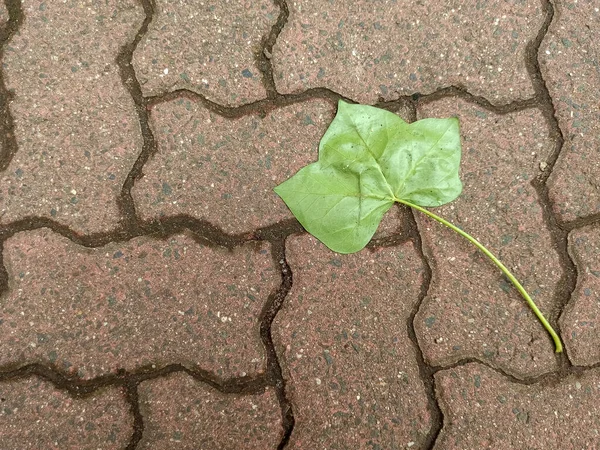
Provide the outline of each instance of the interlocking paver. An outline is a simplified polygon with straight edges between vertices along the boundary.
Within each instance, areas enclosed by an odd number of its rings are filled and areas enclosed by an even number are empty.
[[[598,2],[590,0],[576,1],[561,2],[558,6],[558,18],[551,25],[541,45],[539,54],[540,66],[552,98],[559,124],[565,140],[561,154],[548,181],[549,191],[555,213],[563,220],[567,221],[576,219],[587,215],[600,213],[600,186],[599,182],[600,164],[599,159],[593,155],[600,145],[600,74],[599,68],[600,50],[598,43],[598,36],[600,32],[600,8]]]
[[[142,218],[154,218],[162,215],[185,214],[208,220],[228,233],[243,233],[293,217],[285,205],[273,191],[274,187],[317,158],[318,142],[336,112],[330,103],[318,100],[291,106],[273,111],[263,119],[256,115],[250,115],[234,120],[224,118],[204,108],[200,102],[186,99],[178,99],[156,105],[151,112],[151,123],[157,140],[158,152],[144,167],[145,176],[137,182],[132,192]]]
[[[462,195],[449,205],[434,209],[435,213],[455,224],[478,239],[512,271],[544,312],[552,310],[554,292],[562,272],[559,259],[546,226],[535,190],[530,183],[540,173],[540,164],[544,162],[553,148],[540,110],[532,109],[505,115],[497,115],[461,100],[445,99],[426,106],[420,112],[420,117],[447,117],[455,114],[460,118],[463,149],[461,176],[464,186]],[[519,377],[538,375],[556,368],[552,345],[544,330],[519,294],[496,266],[466,240],[440,224],[418,214],[417,219],[433,272],[432,284],[415,321],[417,335],[427,360],[434,365],[448,364],[464,358],[480,358]]]
[[[36,362],[43,362],[86,378],[108,373],[120,368],[133,369],[142,366],[179,363],[212,371],[222,377],[251,375],[264,371],[265,357],[259,334],[259,314],[269,294],[277,288],[280,281],[267,244],[250,243],[234,249],[210,248],[196,243],[190,235],[180,234],[163,240],[150,237],[142,237],[93,249],[83,247],[47,229],[19,233],[5,242],[4,257],[9,276],[9,288],[1,298],[0,366]]]
[[[569,251],[577,268],[578,278],[576,289],[572,294],[570,301],[565,308],[560,321],[566,346],[571,360],[575,365],[592,365],[600,362],[600,349],[598,345],[600,338],[600,329],[598,303],[600,296],[600,230],[595,227],[588,227],[572,231],[569,236]]]
[[[71,449],[112,450],[125,448],[133,432],[133,418],[125,401],[122,390],[114,387],[103,388],[83,398],[73,398],[65,391],[57,388],[50,383],[34,376],[26,379],[0,382],[0,425],[1,449],[6,450]]]
[[[158,0],[156,10],[148,31],[134,54],[134,66],[145,95],[154,95],[182,88],[193,90],[218,103],[234,106],[265,98],[266,92],[262,84],[262,78],[255,62],[255,55],[259,52],[263,36],[267,35],[278,16],[280,10],[269,0],[252,1],[212,2],[193,1],[177,2]]]
[[[0,175],[0,223],[6,223],[28,216],[41,216],[54,219],[81,233],[105,231],[115,227],[119,219],[116,198],[127,175],[141,148],[140,128],[132,99],[123,85],[115,59],[122,45],[132,40],[143,18],[143,10],[133,1],[93,1],[45,2],[26,0],[23,4],[25,19],[19,31],[8,44],[3,61],[7,87],[16,93],[9,107],[14,117],[16,139],[19,148],[5,172]]]
[[[263,394],[251,395],[223,394],[196,381],[185,374],[179,373],[141,383],[139,388],[140,396],[140,409],[145,422],[144,437],[137,448],[154,450],[189,449],[234,450],[259,450],[276,449],[281,438],[281,413],[273,389],[267,389]]]
[[[431,425],[426,392],[419,376],[414,347],[407,334],[407,321],[417,301],[423,276],[423,266],[412,243],[373,251],[365,250],[353,255],[340,255],[329,250],[310,235],[288,238],[287,256],[294,278],[293,287],[273,325],[273,337],[283,364],[288,393],[293,405],[296,422],[289,449],[405,448],[411,446],[420,447]]]
[[[131,192],[143,219],[153,219],[168,215],[185,214],[208,221],[229,233],[244,233],[294,217],[283,202],[272,189],[303,167],[318,158],[318,143],[335,113],[333,106],[324,100],[314,100],[274,110],[263,118],[257,115],[244,116],[238,119],[227,119],[208,110],[199,102],[188,99],[177,99],[156,105],[151,111],[151,124],[157,140],[158,152],[144,167],[145,176],[138,181]],[[388,235],[394,232],[393,215],[389,215],[377,236]]]
[[[600,417],[595,413],[599,392],[598,371],[586,372],[579,377],[569,376],[556,383],[537,383],[528,386],[514,382],[481,364],[473,363],[436,373],[436,387],[444,417],[444,426],[434,448],[438,450],[467,449],[556,449],[573,450],[598,448],[600,444]]]
[[[362,103],[374,103],[380,97],[388,101],[413,92],[429,93],[441,87],[456,85],[464,86],[473,94],[486,96],[492,103],[504,103],[533,96],[533,89],[524,61],[526,43],[535,37],[544,17],[541,2],[494,1],[468,2],[456,0],[442,2],[384,1],[375,3],[364,1],[327,3],[317,0],[289,0],[290,16],[273,49],[273,63],[276,86],[281,93],[298,92],[308,88],[324,86]]]

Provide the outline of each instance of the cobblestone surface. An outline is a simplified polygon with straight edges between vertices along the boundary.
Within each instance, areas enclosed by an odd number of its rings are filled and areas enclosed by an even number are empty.
[[[105,450],[125,447],[130,439],[133,427],[133,419],[122,393],[118,388],[103,389],[83,398],[71,398],[68,393],[55,387],[50,383],[35,377],[14,381],[5,381],[0,384],[0,434],[2,438],[2,446],[7,449],[64,449],[73,448],[95,450]]]
[[[475,95],[485,95],[491,102],[499,104],[530,97],[534,93],[524,62],[525,46],[534,37],[544,18],[539,2],[496,1],[474,2],[451,1],[441,2],[416,2],[383,0],[374,4],[370,2],[337,2],[325,8],[320,0],[294,0],[289,2],[290,17],[274,48],[273,61],[277,88],[282,92],[298,92],[305,89],[324,86],[363,103],[372,103],[380,99],[391,100],[415,92],[428,93],[450,85],[464,86]]]
[[[40,362],[48,363],[86,378],[113,372],[120,368],[132,370],[140,366],[160,366],[176,362],[213,371],[220,377],[242,376],[264,371],[265,355],[259,337],[259,315],[266,298],[279,285],[278,275],[272,263],[268,244],[247,244],[232,251],[198,245],[191,236],[176,235],[164,240],[142,237],[123,243],[112,243],[96,249],[85,248],[46,229],[19,233],[5,243],[4,258],[10,280],[8,289],[3,297],[2,336],[0,340],[0,365]]]
[[[328,448],[332,449],[363,448],[399,448],[422,443],[431,426],[425,389],[420,378],[414,348],[407,334],[406,323],[418,300],[418,286],[423,274],[422,262],[411,243],[374,252],[366,250],[354,255],[340,255],[331,251],[311,236],[291,237],[287,245],[289,262],[295,281],[286,303],[274,325],[274,338],[280,352],[292,402],[296,405],[295,417],[298,422],[289,448],[300,449]]]
[[[7,87],[15,92],[10,111],[14,119],[14,131],[18,150],[0,177],[0,225],[30,216],[45,217],[66,225],[80,233],[100,232],[115,228],[120,218],[116,198],[141,148],[140,129],[133,102],[121,80],[115,59],[121,46],[132,40],[143,18],[143,11],[132,1],[115,1],[103,2],[87,1],[51,2],[23,1],[23,9],[26,17],[22,27],[6,48],[3,61]]]
[[[561,318],[561,325],[565,342],[571,359],[576,365],[592,365],[600,362],[600,350],[597,344],[600,337],[600,315],[597,307],[600,296],[600,229],[592,226],[572,231],[569,237],[569,251],[575,263],[579,275],[577,285],[570,302],[565,309]]]
[[[242,448],[250,450],[276,449],[281,433],[281,417],[275,394],[271,389],[262,394],[249,396],[237,396],[220,393],[196,381],[184,374],[178,374],[167,377],[145,382],[140,385],[140,398],[141,412],[146,424],[144,437],[138,448],[155,450],[162,449],[168,450],[172,448],[230,450]]]
[[[440,402],[445,418],[445,424],[434,449],[464,449],[495,448],[512,449],[535,448],[588,449],[597,447],[600,443],[600,417],[593,413],[599,388],[597,371],[588,372],[579,377],[570,376],[557,383],[536,384],[529,386],[513,382],[487,367],[472,363],[464,366],[439,372],[436,376],[439,388]],[[572,420],[575,413],[577,420]]]
[[[561,448],[600,448],[597,399],[600,382],[597,320],[599,291],[600,194],[597,150],[600,144],[599,6],[595,0],[362,1],[272,0],[180,1],[6,0],[0,6],[0,449],[318,449],[411,450]],[[420,118],[458,116],[461,124],[463,193],[452,203],[432,210],[480,240],[512,270],[562,337],[566,352],[555,356],[551,340],[518,293],[493,264],[456,233],[402,206],[390,209],[369,247],[354,255],[335,255],[303,230],[272,189],[317,157],[318,143],[333,117],[339,98],[384,107],[410,122]]]
[[[540,48],[540,66],[548,81],[548,88],[553,99],[557,115],[565,141],[563,150],[549,180],[549,190],[554,210],[560,219],[568,221],[594,214],[600,213],[600,193],[598,179],[600,164],[598,157],[592,156],[600,145],[600,93],[598,89],[600,82],[599,62],[600,54],[597,37],[600,32],[600,8],[596,1],[568,1],[561,5],[559,10],[562,20],[553,23]]]
[[[188,89],[204,95],[211,100],[225,105],[238,105],[261,99],[267,95],[261,80],[262,76],[255,63],[255,55],[261,52],[261,39],[269,32],[279,13],[278,9],[268,0],[253,1],[197,2],[192,1],[178,2],[162,0],[156,2],[156,10],[148,32],[134,53],[134,67],[145,95],[155,95],[177,89]]]

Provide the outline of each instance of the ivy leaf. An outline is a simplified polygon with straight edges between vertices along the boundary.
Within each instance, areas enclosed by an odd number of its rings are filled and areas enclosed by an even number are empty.
[[[423,206],[439,206],[453,200],[461,193],[462,184],[458,176],[461,152],[458,118],[425,119],[409,124],[393,113],[367,105],[353,105],[340,101],[337,114],[320,142],[318,161],[303,168],[292,177],[275,188],[275,192],[281,197],[305,229],[334,251],[341,253],[353,253],[365,247],[375,232],[385,212],[397,201]]]

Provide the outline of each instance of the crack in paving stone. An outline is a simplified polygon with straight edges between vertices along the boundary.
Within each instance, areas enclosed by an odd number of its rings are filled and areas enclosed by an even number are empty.
[[[126,178],[121,190],[121,195],[117,200],[117,204],[122,216],[121,220],[125,224],[135,228],[137,224],[137,213],[131,193],[135,180],[142,176],[142,170],[145,163],[156,150],[156,145],[153,133],[149,125],[148,117],[147,100],[142,94],[141,86],[136,76],[132,63],[134,50],[147,32],[154,15],[154,0],[140,0],[146,17],[132,42],[122,46],[116,61],[118,66],[123,84],[130,94],[135,105],[139,120],[143,140],[142,149]]]
[[[536,107],[538,103],[538,99],[534,97],[522,100],[518,100],[505,104],[492,104],[485,96],[471,94],[465,87],[459,86],[449,86],[437,90],[429,94],[423,95],[416,93],[412,95],[413,100],[418,101],[419,105],[423,105],[449,97],[453,98],[458,97],[470,103],[476,104],[481,107],[489,111],[499,115],[504,115]]]
[[[434,368],[425,361],[424,354],[418,341],[416,330],[414,324],[416,316],[423,302],[426,297],[432,282],[432,269],[423,248],[423,243],[412,211],[408,211],[410,217],[408,230],[424,269],[423,280],[417,301],[407,320],[407,331],[409,338],[413,344],[415,351],[420,378],[427,392],[428,402],[428,410],[431,415],[431,427],[424,441],[424,448],[429,449],[433,447],[443,427],[444,421],[444,417],[436,393],[434,376],[435,372]]]
[[[548,0],[542,0],[542,5],[546,15],[545,19],[535,39],[526,46],[526,66],[531,77],[533,86],[540,103],[540,109],[546,119],[550,132],[550,137],[555,143],[554,149],[546,162],[547,167],[538,178],[532,180],[531,185],[536,190],[542,209],[543,218],[550,233],[560,260],[563,273],[554,293],[554,307],[550,314],[550,321],[560,335],[561,330],[558,320],[567,305],[576,286],[577,278],[577,269],[568,252],[568,231],[563,228],[553,211],[546,182],[552,172],[562,150],[564,142],[564,137],[555,113],[554,103],[540,69],[538,57],[539,50],[543,40],[547,33],[555,15],[554,5]],[[557,355],[559,370],[564,371],[572,365],[566,348],[563,353]]]
[[[139,383],[130,381],[125,383],[124,387],[126,400],[130,406],[130,412],[134,419],[132,427],[133,428],[131,437],[126,447],[126,450],[135,450],[137,447],[143,436],[143,432],[145,427],[143,417],[140,410],[138,386]]]
[[[10,163],[18,148],[14,128],[14,119],[12,116],[9,105],[15,94],[11,91],[7,90],[4,78],[4,71],[0,68],[0,172],[6,170]],[[8,11],[9,15],[8,21],[0,29],[0,41],[2,44],[0,47],[0,61],[3,60],[6,47],[14,34],[18,32],[24,19],[21,1],[17,0],[6,0],[5,5]]]
[[[576,229],[582,228],[587,226],[596,225],[600,223],[600,213],[595,213],[584,217],[580,217],[574,220],[566,222],[561,222],[560,227],[568,232],[572,231]]]
[[[272,242],[271,246],[272,256],[276,264],[280,265],[281,271],[281,284],[278,290],[270,296],[265,304],[261,313],[260,326],[260,335],[266,352],[267,362],[267,374],[270,376],[272,385],[274,387],[281,409],[283,433],[281,440],[277,448],[281,450],[285,448],[289,441],[295,424],[295,419],[293,411],[292,403],[286,394],[286,383],[284,379],[280,362],[276,352],[272,337],[272,324],[284,301],[291,289],[293,282],[293,278],[291,270],[286,260],[285,253],[285,236],[280,236],[279,240]]]
[[[197,368],[191,369],[180,364],[169,364],[162,367],[141,367],[133,371],[127,371],[119,368],[114,374],[103,375],[89,379],[81,379],[77,377],[39,363],[31,363],[9,370],[0,370],[0,383],[10,381],[22,379],[34,375],[53,383],[55,387],[68,391],[73,397],[78,398],[87,396],[102,388],[110,386],[123,386],[129,383],[138,384],[142,382],[166,376],[175,373],[184,372],[199,382],[203,383],[224,394],[234,394],[248,396],[263,393],[265,388],[271,384],[266,375],[234,377],[223,380],[211,372]]]
[[[279,8],[280,12],[276,21],[271,28],[269,34],[263,37],[261,46],[259,50],[255,55],[255,60],[256,66],[261,73],[263,85],[266,91],[268,98],[274,98],[280,95],[276,90],[271,59],[273,48],[279,35],[287,22],[289,17],[289,9],[285,0],[273,0],[273,3]]]

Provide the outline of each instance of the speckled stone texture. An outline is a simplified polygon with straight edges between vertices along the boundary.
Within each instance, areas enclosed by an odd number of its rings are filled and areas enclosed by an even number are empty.
[[[187,449],[233,450],[259,450],[276,449],[282,435],[281,416],[275,393],[269,388],[263,394],[241,396],[221,393],[198,382],[186,374],[179,373],[141,383],[139,390],[140,396],[140,410],[145,422],[144,436],[137,448],[156,450]]]
[[[576,266],[578,277],[576,289],[573,293],[570,301],[565,308],[560,320],[564,341],[570,358],[573,364],[580,365],[593,365],[600,362],[600,322],[600,312],[598,306],[600,299],[600,230],[596,227],[587,227],[570,232],[569,237],[569,252]]]
[[[317,159],[319,141],[335,113],[334,106],[324,101],[313,101],[274,110],[263,119],[256,115],[250,115],[234,120],[224,118],[207,110],[198,102],[186,99],[179,99],[156,105],[151,112],[151,124],[157,140],[158,152],[144,167],[145,176],[135,185],[132,195],[143,218],[152,218],[164,215],[187,214],[199,219],[205,219],[229,233],[242,233],[294,217],[281,199],[274,193],[273,188],[291,176],[302,167]]]
[[[444,417],[444,426],[433,449],[442,450],[515,449],[554,449],[569,450],[594,449],[600,447],[600,418],[596,412],[599,392],[598,371],[586,372],[579,377],[569,376],[558,382],[544,382],[526,385],[513,382],[481,364],[472,363],[463,366],[438,372],[435,377],[437,390]]]
[[[177,2],[161,0],[156,2],[156,11],[148,31],[134,54],[134,66],[145,95],[154,95],[183,88],[195,91],[218,103],[234,106],[265,98],[266,92],[262,84],[262,77],[255,63],[255,57],[260,51],[261,42],[278,18],[279,10],[270,0],[238,0],[218,2],[190,1]]]
[[[73,449],[90,450],[111,450],[125,448],[133,432],[133,419],[121,390],[113,387],[101,389],[83,398],[73,398],[66,391],[58,389],[48,382],[35,377],[25,379],[0,382],[0,445],[3,450]]]
[[[292,220],[293,216],[283,201],[274,193],[273,188],[290,177],[301,168],[318,158],[318,143],[335,114],[335,108],[324,100],[315,100],[273,110],[265,117],[250,115],[237,119],[228,119],[211,112],[195,101],[181,98],[156,105],[151,112],[151,124],[158,143],[158,152],[144,167],[145,176],[136,183],[132,195],[142,218],[153,219],[171,215],[186,214],[198,219],[205,220],[231,234],[245,233],[285,220]],[[376,237],[383,237],[395,232],[398,222],[390,213],[382,224]]]
[[[288,449],[332,449],[366,448],[397,449],[413,446],[419,449],[431,425],[426,394],[419,375],[414,347],[407,333],[407,321],[417,302],[422,281],[423,267],[413,245],[409,243],[372,252],[367,250],[351,255],[333,253],[311,236],[290,237],[287,242],[288,261],[294,277],[293,287],[273,325],[273,338],[281,358],[289,396],[293,404],[296,423]]]
[[[195,242],[191,236],[182,234],[162,240],[149,237],[139,237],[127,242],[113,243],[95,249],[82,247],[46,229],[16,234],[5,243],[4,260],[9,276],[8,290],[0,298],[0,365],[4,367],[32,362],[41,362],[85,378],[106,374],[119,368],[132,369],[144,366],[178,363],[211,371],[220,377],[253,375],[264,370],[265,356],[259,334],[259,314],[269,294],[279,286],[280,278],[274,266],[268,244],[250,243],[232,250],[206,247]]]
[[[463,150],[460,174],[464,187],[461,196],[451,204],[431,210],[477,238],[513,272],[543,312],[552,311],[553,295],[562,273],[559,259],[544,221],[536,193],[530,182],[540,174],[540,163],[545,161],[552,148],[541,112],[535,109],[503,115],[496,115],[461,100],[447,99],[426,106],[420,112],[420,117],[448,117],[456,114],[460,118]],[[450,364],[465,358],[479,358],[518,377],[534,376],[556,369],[552,341],[520,295],[492,262],[463,237],[421,214],[416,215],[427,256],[432,268],[432,284],[415,320],[417,335],[426,359],[433,365]]]
[[[558,17],[551,25],[541,45],[539,54],[540,66],[553,101],[560,127],[565,140],[561,154],[548,182],[550,198],[555,212],[561,220],[568,221],[594,214],[600,213],[600,160],[597,156],[600,140],[600,73],[599,69],[600,51],[598,40],[600,33],[600,5],[596,0],[563,1],[557,5]]]
[[[289,0],[290,16],[273,49],[273,61],[276,86],[281,93],[297,92],[310,88],[324,86],[362,103],[374,103],[380,98],[390,100],[415,92],[428,93],[450,85],[460,85],[477,95],[483,95],[493,103],[500,104],[533,96],[533,89],[524,61],[526,43],[535,37],[544,17],[540,2],[500,1],[465,2],[461,0],[417,2],[406,0],[395,0],[323,2],[319,0]]]
[[[0,174],[0,225],[32,215],[54,219],[80,233],[100,232],[115,228],[120,218],[116,202],[123,183],[141,148],[140,129],[133,102],[121,80],[115,59],[122,45],[132,40],[143,19],[143,9],[134,1],[91,1],[45,2],[26,0],[23,4],[25,21],[6,49],[3,64],[7,87],[16,92],[9,108],[14,118],[18,150],[6,170]]]

